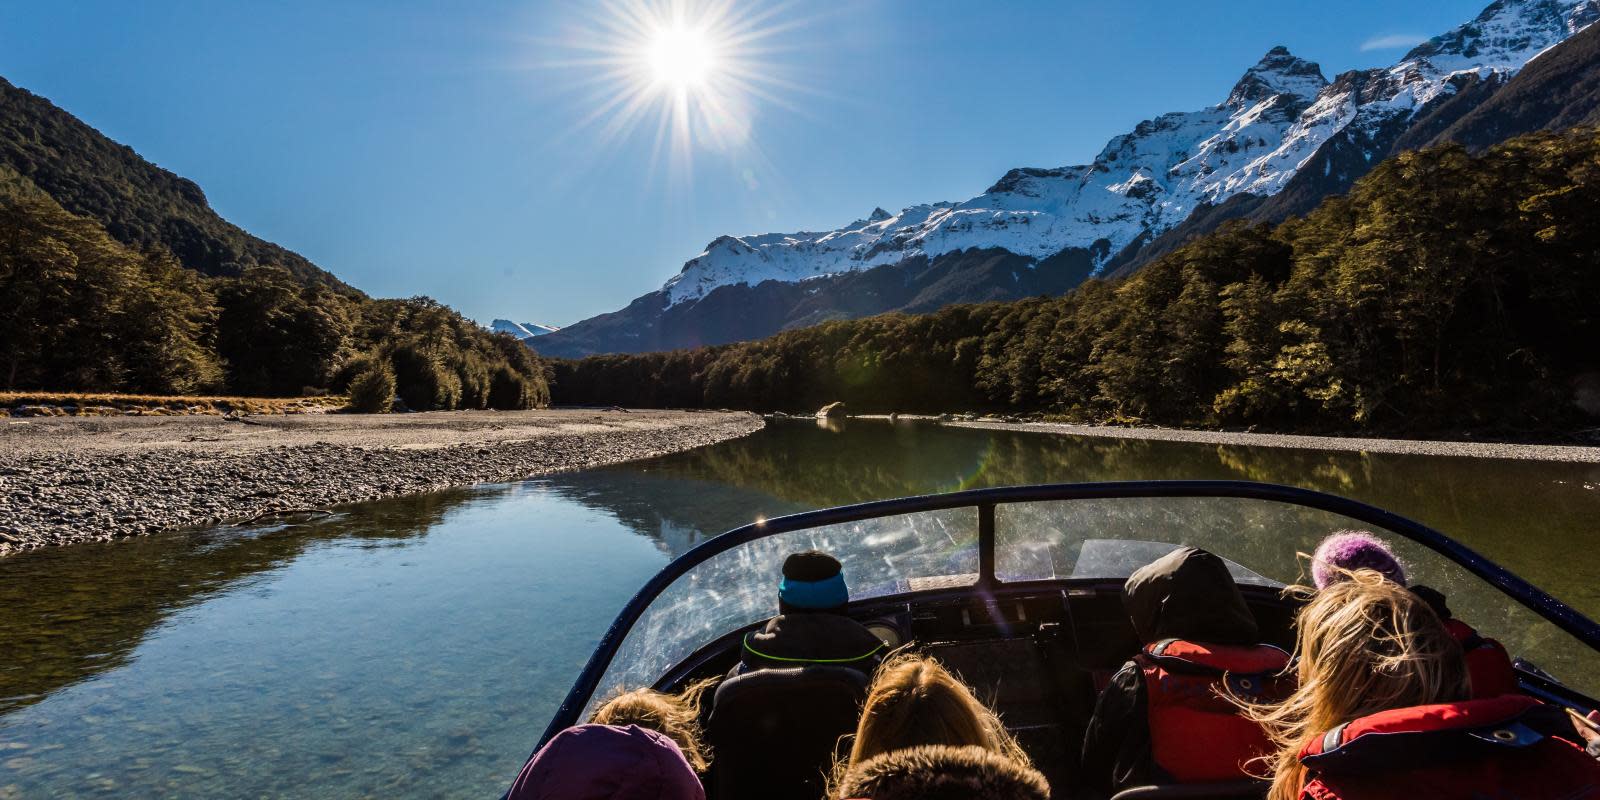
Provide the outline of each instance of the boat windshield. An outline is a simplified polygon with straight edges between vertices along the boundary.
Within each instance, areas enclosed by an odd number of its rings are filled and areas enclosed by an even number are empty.
[[[1515,653],[1531,653],[1539,665],[1578,689],[1595,693],[1600,683],[1582,667],[1595,657],[1588,647],[1443,556],[1399,534],[1339,514],[1279,501],[1233,497],[1123,497],[998,503],[994,508],[994,572],[997,583],[1062,579],[1078,582],[1121,581],[1138,568],[1180,545],[1200,546],[1225,558],[1241,584],[1273,588],[1309,582],[1307,554],[1329,533],[1351,529],[1371,530],[1391,541],[1407,566],[1413,583],[1425,583],[1445,593],[1457,615],[1505,642]],[[590,706],[617,689],[654,685],[667,671],[716,638],[774,615],[781,564],[788,554],[813,548],[829,552],[842,561],[853,601],[974,585],[979,575],[979,508],[961,507],[888,516],[768,535],[733,547],[691,567],[651,602],[629,632],[589,702]]]

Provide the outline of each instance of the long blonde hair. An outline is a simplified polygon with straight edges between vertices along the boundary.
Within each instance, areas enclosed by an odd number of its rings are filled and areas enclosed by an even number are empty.
[[[886,660],[875,673],[848,756],[834,766],[835,785],[854,766],[881,754],[926,745],[975,746],[1008,758],[1025,767],[1031,767],[1031,761],[1003,725],[998,716],[976,697],[972,690],[934,659],[913,653],[903,653]]]
[[[623,726],[631,724],[661,733],[673,740],[695,772],[704,774],[708,768],[711,756],[704,742],[700,722],[702,698],[706,691],[717,683],[717,679],[709,678],[689,684],[678,693],[671,695],[643,688],[619,693],[600,706],[589,721],[596,724]]]
[[[1459,647],[1427,604],[1411,592],[1370,569],[1359,569],[1317,593],[1298,615],[1298,690],[1280,705],[1245,705],[1245,714],[1262,724],[1277,752],[1267,757],[1273,773],[1268,800],[1297,800],[1305,777],[1297,756],[1307,743],[1342,723],[1385,710],[1466,699],[1470,687]]]

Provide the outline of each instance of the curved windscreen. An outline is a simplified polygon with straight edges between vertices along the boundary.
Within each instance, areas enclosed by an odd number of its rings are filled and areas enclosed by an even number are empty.
[[[1369,530],[1386,540],[1401,559],[1410,585],[1426,585],[1443,592],[1453,615],[1475,627],[1484,636],[1499,639],[1514,656],[1522,656],[1570,686],[1593,696],[1600,691],[1600,672],[1595,651],[1444,556],[1404,536],[1337,513],[1269,500],[1220,497],[1160,497],[1067,500],[1006,504],[996,507],[996,576],[1003,581],[1012,575],[1033,578],[1125,578],[1134,570],[1180,545],[1199,546],[1225,558],[1237,582],[1264,586],[1309,584],[1310,555],[1325,536],[1343,530]]]
[[[722,636],[775,614],[781,565],[788,554],[812,548],[830,552],[842,561],[853,600],[974,584],[978,576],[979,515],[976,506],[898,515],[771,535],[735,547],[690,568],[649,605],[625,638],[589,705],[616,689],[649,686],[699,648]],[[1308,554],[1327,534],[1348,529],[1374,530],[1372,526],[1342,515],[1277,501],[1216,497],[1156,497],[1003,503],[995,506],[995,578],[1001,582],[1056,579],[1118,581],[1179,545],[1201,546],[1225,558],[1239,583],[1270,588],[1307,583]],[[1429,585],[1445,594],[1455,614],[1578,690],[1600,693],[1594,651],[1444,557],[1394,532],[1376,529],[1403,558],[1411,582]]]
[[[782,562],[789,554],[815,548],[832,554],[842,562],[852,599],[871,598],[942,586],[970,585],[976,581],[978,570],[976,508],[961,508],[891,516],[773,535],[741,545],[703,561],[670,585],[647,609],[628,634],[599,687],[598,696],[620,689],[652,685],[662,674],[714,638],[775,615]]]

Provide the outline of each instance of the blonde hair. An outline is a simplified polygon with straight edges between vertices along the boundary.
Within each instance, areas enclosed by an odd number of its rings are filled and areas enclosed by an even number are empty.
[[[700,723],[701,703],[704,693],[717,683],[717,679],[710,678],[692,683],[676,694],[667,694],[644,688],[619,693],[601,705],[590,719],[591,723],[617,726],[634,725],[666,735],[676,743],[695,772],[703,774],[708,768],[711,756],[704,742]]]
[[[879,755],[918,746],[941,745],[954,747],[975,746],[1005,757],[1024,767],[1031,767],[1031,761],[994,712],[978,699],[970,688],[937,661],[915,653],[903,653],[886,660],[875,673],[848,756],[834,765],[835,786],[852,768]]]
[[[1263,725],[1277,752],[1264,758],[1272,768],[1269,800],[1295,800],[1300,794],[1305,774],[1297,756],[1306,744],[1338,725],[1384,710],[1466,699],[1470,687],[1459,647],[1425,601],[1373,570],[1360,568],[1318,592],[1297,616],[1298,690],[1279,705],[1243,704],[1245,714]]]

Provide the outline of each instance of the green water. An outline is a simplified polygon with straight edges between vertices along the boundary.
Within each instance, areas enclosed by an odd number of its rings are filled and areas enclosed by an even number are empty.
[[[660,566],[708,536],[758,517],[853,501],[989,485],[1127,479],[1235,478],[1296,484],[1360,498],[1440,528],[1595,618],[1600,613],[1600,466],[1224,447],[861,423],[833,432],[808,423],[782,423],[745,439],[662,459],[536,480],[354,506],[332,517],[266,526],[213,529],[30,553],[0,561],[0,797],[154,796],[475,797],[497,792],[509,782],[603,629],[632,592]],[[1451,595],[1485,631],[1511,640],[1574,685],[1600,690],[1600,675],[1567,642],[1489,593]]]

